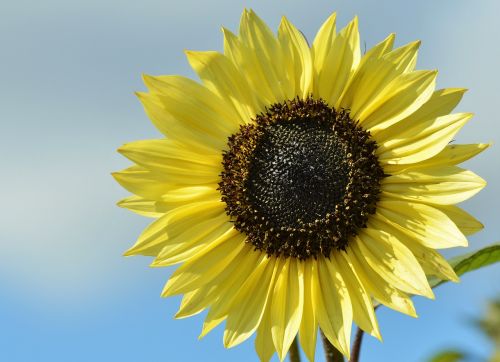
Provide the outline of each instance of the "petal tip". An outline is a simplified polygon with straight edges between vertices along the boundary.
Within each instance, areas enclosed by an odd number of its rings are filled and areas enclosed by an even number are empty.
[[[465,121],[466,120],[467,120],[471,119],[474,115],[474,113],[470,112],[466,112],[464,113],[463,113]]]
[[[180,309],[175,313],[174,318],[175,319],[184,319],[188,317],[193,314],[187,314]]]
[[[163,289],[160,295],[162,298],[166,298],[174,295],[171,291],[169,283],[167,281],[167,283]]]
[[[150,75],[145,73],[141,73],[141,78],[146,85],[152,81],[154,77]]]
[[[136,254],[136,252],[135,252],[133,247],[125,251],[122,255],[126,257],[133,256],[137,255]]]
[[[337,13],[335,11],[331,13],[325,21],[323,25],[328,24],[334,25],[336,22]]]
[[[223,342],[224,348],[226,348],[227,349],[232,347],[234,342],[232,336],[225,329],[223,336]]]
[[[285,26],[288,27],[290,24],[290,22],[285,15],[283,15],[280,20],[279,28],[281,28]]]
[[[160,261],[155,259],[149,266],[149,267],[153,268],[157,268],[164,267],[163,263]]]
[[[427,284],[427,286],[421,290],[421,295],[429,299],[434,300],[435,300],[435,295],[429,284]]]
[[[120,180],[122,173],[119,171],[113,171],[115,172],[111,172],[111,176],[118,182],[120,182]]]
[[[205,322],[202,327],[202,330],[199,336],[198,335],[198,340],[200,340],[202,339],[210,332],[211,328],[208,328],[208,326]]]
[[[148,93],[139,91],[137,91],[133,93],[136,95],[134,96],[138,97],[141,102],[145,101],[147,99]]]
[[[127,145],[129,144],[124,144],[120,146],[115,150],[119,153],[123,155],[128,151],[128,147]]]

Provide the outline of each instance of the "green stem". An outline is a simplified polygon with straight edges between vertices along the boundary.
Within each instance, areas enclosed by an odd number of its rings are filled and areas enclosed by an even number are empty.
[[[349,362],[359,362],[360,352],[364,333],[363,332],[360,328],[358,328],[356,334],[355,339],[353,344],[351,358]]]
[[[297,337],[296,337],[293,342],[289,350],[289,358],[290,362],[301,362],[300,354],[297,341]]]
[[[344,358],[341,352],[336,349],[329,341],[322,331],[320,329],[324,350],[325,352],[326,362],[344,362]]]

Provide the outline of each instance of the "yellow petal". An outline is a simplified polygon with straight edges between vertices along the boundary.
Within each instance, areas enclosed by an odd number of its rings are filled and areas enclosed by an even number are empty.
[[[467,89],[459,88],[449,88],[435,91],[427,102],[422,105],[418,110],[400,122],[390,127],[372,131],[372,135],[376,137],[378,143],[382,143],[393,138],[395,134],[396,134],[408,127],[419,124],[426,121],[450,114],[460,101]]]
[[[464,247],[468,245],[467,239],[447,215],[434,207],[423,204],[414,203],[402,201],[379,201],[377,204],[377,214],[373,219],[378,218],[382,219],[418,242],[427,247],[436,249],[456,247],[460,246]]]
[[[203,82],[205,86],[220,97],[226,100],[232,106],[239,116],[239,122],[245,124],[256,114],[255,101],[248,84],[242,75],[230,60],[224,55],[214,51],[206,51],[202,52],[190,51],[186,51],[187,58],[191,66]]]
[[[268,87],[274,96],[276,101],[270,102],[282,101],[286,98],[282,86],[283,82],[286,82],[286,75],[283,68],[283,55],[277,39],[267,25],[251,10],[244,10],[241,19],[239,33],[242,43],[247,46],[250,51],[246,54],[251,57],[251,60],[255,66],[255,71],[259,72],[263,75],[264,83],[259,86],[259,89]]]
[[[233,297],[258,264],[260,259],[262,259],[262,253],[255,253],[250,245],[244,245],[226,268],[220,272],[218,277],[207,284],[191,292],[187,292],[183,298],[180,308],[176,315],[176,318],[183,318],[198,313],[206,308],[212,306],[211,312],[213,313],[214,307],[222,306],[224,308],[229,305]],[[224,318],[217,319],[217,323],[211,322],[212,329],[224,319],[227,313],[224,313]],[[200,338],[206,333],[208,333],[208,326],[206,331]],[[271,346],[272,341],[270,337]]]
[[[178,319],[186,318],[198,314],[204,310],[213,300],[211,297],[213,293],[212,292],[216,287],[212,285],[208,285],[187,293],[183,297],[178,311],[175,315],[175,318]]]
[[[192,226],[192,227],[175,236],[169,237],[168,241],[158,254],[151,266],[156,267],[169,266],[186,260],[200,253],[204,253],[214,247],[219,243],[225,241],[225,238],[229,238],[231,233],[227,233],[233,226],[225,212],[222,212],[219,216]]]
[[[134,245],[124,253],[125,256],[140,255],[144,255],[155,256],[163,247],[168,240],[168,236],[166,231],[168,216],[164,215],[152,223],[147,227],[143,231]]]
[[[446,280],[458,281],[458,278],[453,270],[453,269],[441,255],[433,249],[425,247],[423,244],[410,236],[404,233],[393,224],[379,217],[373,217],[370,222],[377,228],[385,230],[406,246],[410,250],[422,267],[426,275],[434,275]]]
[[[211,307],[206,320],[201,338],[212,329],[225,319],[231,303],[238,291],[255,269],[266,254],[253,251],[253,247],[245,243],[239,252],[219,274],[217,278],[210,281],[205,285],[191,292],[187,292],[184,297],[180,308],[176,315],[176,318],[183,318],[198,313],[206,308]],[[270,337],[268,341],[272,344],[272,340]]]
[[[272,357],[275,351],[275,350],[271,333],[272,324],[270,308],[270,303],[268,303],[256,333],[255,344],[255,348],[261,362],[268,362]]]
[[[362,58],[359,65],[346,86],[344,91],[335,106],[336,108],[357,109],[361,107],[378,94],[392,81],[403,73],[401,69],[392,61],[385,56],[391,52],[395,38],[395,34],[390,34],[387,38],[366,52]]]
[[[398,122],[411,114],[420,108],[431,96],[435,87],[436,71],[416,71],[409,73],[404,73],[400,75],[393,80],[377,94],[376,94],[362,106],[351,109],[352,118],[360,121],[364,128],[372,132],[388,127]]]
[[[444,166],[450,166],[459,164],[475,156],[487,148],[492,144],[452,144],[446,146],[440,153],[428,159],[416,163],[408,164],[390,164],[384,165],[384,171],[388,174],[396,174],[409,171],[414,170]]]
[[[176,142],[169,139],[156,139],[152,140],[144,140],[136,141],[125,144],[117,150],[133,161],[147,168],[153,168],[161,170],[167,164],[173,160],[181,160],[192,163],[209,166],[217,166],[221,161],[221,156],[216,154],[197,153]]]
[[[271,311],[271,315],[272,325],[271,329],[272,339],[280,360],[283,361],[299,329],[302,316],[304,300],[304,284],[303,265],[296,259],[286,258],[283,267],[277,271],[277,277],[272,296]]]
[[[156,256],[169,240],[183,232],[187,228],[191,227],[203,221],[208,221],[224,212],[224,205],[219,202],[202,202],[189,204],[172,210],[152,223],[142,232],[134,246],[127,251],[124,255],[147,255]]]
[[[149,217],[157,218],[163,215],[164,213],[158,210],[156,206],[156,201],[143,198],[139,196],[135,195],[128,197],[121,200],[116,204],[120,207],[125,208],[144,216]]]
[[[317,332],[318,326],[314,310],[314,303],[312,291],[313,265],[315,261],[308,259],[303,262],[304,276],[304,304],[302,318],[299,330],[300,343],[307,357],[310,361],[314,361],[316,346]]]
[[[348,289],[353,311],[353,317],[356,324],[366,332],[381,340],[381,337],[371,298],[370,296],[361,282],[349,257],[345,252],[340,251],[332,254],[337,262]]]
[[[410,171],[403,174],[389,176],[382,181],[382,195],[392,199],[405,200],[409,200],[426,203],[442,205],[447,205],[459,203],[471,197],[485,187],[486,182],[471,171],[467,171],[455,166],[424,169],[416,171]]]
[[[383,44],[374,52],[369,55],[364,56],[359,67],[354,73],[345,87],[341,97],[336,102],[336,108],[341,108],[350,109],[353,116],[373,98],[382,92],[385,87],[400,74],[393,63],[379,55],[386,50],[383,45],[392,46],[393,37],[388,39],[389,44]]]
[[[434,296],[426,277],[421,267],[411,252],[394,237],[385,231],[377,229],[369,224],[368,228],[363,230],[352,242],[352,248],[359,258],[363,260],[377,273],[395,287],[405,292],[425,296],[433,300]]]
[[[334,259],[325,259],[322,255],[317,258],[316,268],[313,271],[313,288],[315,307],[315,312],[320,328],[331,343],[348,358],[350,354],[349,348],[352,320],[352,307],[346,285],[341,275]]]
[[[162,204],[172,208],[175,207],[179,207],[189,203],[207,201],[220,201],[221,197],[220,193],[217,189],[217,185],[215,184],[213,185],[193,186],[183,187],[179,187],[173,188],[163,195],[162,194],[161,200]]]
[[[390,285],[386,280],[381,277],[367,264],[363,260],[359,259],[357,254],[353,252],[352,248],[348,247],[347,249],[347,253],[359,277],[362,284],[373,297],[377,299],[381,303],[390,308],[413,317],[417,317],[415,309],[411,300],[407,295]]]
[[[265,76],[262,72],[259,65],[254,62],[255,52],[245,44],[234,34],[229,30],[225,28],[222,28],[224,39],[224,53],[229,60],[233,63],[236,68],[242,71],[249,87],[253,89],[258,89],[258,92],[248,92],[247,96],[251,99],[251,103],[254,104],[253,108],[257,113],[264,110],[267,105],[275,103],[277,99],[275,94],[273,94],[267,83]]]
[[[311,50],[312,55],[314,60],[314,71],[316,77],[322,68],[326,57],[328,53],[332,47],[336,36],[336,14],[334,11],[327,19],[322,25],[318,31],[313,43]],[[314,94],[317,96],[319,94]]]
[[[443,280],[449,280],[453,282],[459,282],[459,278],[456,274],[454,270],[448,263],[446,259],[436,251],[432,249],[426,248],[417,243],[412,243],[408,242],[406,245],[412,252],[421,265],[426,274],[426,275],[430,275],[435,276]]]
[[[467,89],[463,88],[446,88],[437,90],[436,90],[428,101],[416,112],[411,116],[414,121],[438,117],[451,113],[460,102]]]
[[[393,138],[382,143],[379,143],[379,147],[377,153],[381,162],[391,164],[410,164],[426,160],[438,154],[450,143],[456,134],[468,121],[473,115],[469,113],[458,113],[440,117],[416,124],[410,125],[405,124],[404,127],[398,127],[394,128]]]
[[[358,68],[359,70],[366,63],[378,58],[382,57],[386,54],[392,51],[395,38],[395,34],[391,32],[385,39],[374,46],[365,53],[361,59],[360,64]]]
[[[212,185],[217,184],[220,180],[220,174],[222,171],[222,166],[213,166],[201,165],[187,162],[183,160],[176,160],[175,162],[171,162],[163,166],[163,171],[162,172],[170,183],[177,185],[188,186],[195,185]]]
[[[143,75],[144,81],[150,92],[155,93],[158,99],[172,115],[193,127],[201,130],[214,137],[225,138],[239,128],[238,115],[228,103],[205,87],[190,79],[176,75],[156,76]]]
[[[475,233],[483,229],[484,225],[479,221],[471,215],[459,207],[451,205],[440,205],[436,207],[447,215],[456,225],[460,230],[460,231],[466,235],[470,235]]]
[[[281,263],[277,258],[272,257],[263,259],[260,265],[256,266],[256,270],[247,280],[235,297],[232,303],[231,311],[227,318],[224,334],[224,347],[230,348],[239,344],[246,340],[252,335],[259,325],[266,307],[271,295],[274,285],[275,277]]]
[[[193,127],[172,115],[169,111],[161,102],[155,94],[135,92],[141,102],[146,113],[156,128],[170,139],[176,140],[178,142],[185,145],[195,151],[202,153],[209,153],[220,152],[221,139],[207,136],[207,134],[197,128]]]
[[[311,53],[306,40],[300,31],[284,17],[283,17],[278,30],[278,39],[283,50],[285,67],[293,71],[288,75],[293,75],[292,91],[291,98],[288,94],[289,99],[298,95],[306,99],[312,93],[313,69]],[[288,68],[286,64],[290,64]]]
[[[418,52],[421,42],[419,41],[414,41],[403,46],[395,49],[387,53],[384,57],[388,60],[394,63],[397,69],[402,73],[410,72],[414,70],[416,64]]]
[[[360,60],[360,48],[359,43],[358,20],[356,16],[351,22],[334,37],[332,37],[333,41],[331,47],[322,60],[319,58],[314,58],[317,65],[317,78],[314,85],[316,90],[315,95],[325,100],[332,105],[336,104],[352,74],[358,65]]]
[[[209,201],[220,201],[221,195],[217,189],[217,185],[210,185],[206,186],[194,186],[184,187],[174,186],[158,198],[161,200],[151,200],[138,196],[131,196],[121,200],[116,204],[120,207],[126,208],[132,211],[144,216],[157,218],[174,209],[190,203],[195,203]]]
[[[171,181],[168,180],[165,174],[148,170],[138,166],[135,166],[128,168],[121,171],[112,173],[112,175],[119,184],[127,190],[132,193],[147,199],[154,200],[160,200],[162,195],[166,193],[170,189],[174,187]]]
[[[395,33],[392,33],[381,42],[377,44],[366,52],[362,57],[357,67],[353,72],[344,88],[344,89],[341,95],[334,104],[335,108],[345,108],[349,110],[354,98],[360,95],[360,91],[364,89],[364,87],[358,85],[362,82],[366,81],[366,77],[374,74],[378,74],[381,72],[372,72],[374,65],[379,67],[381,63],[380,61],[383,56],[392,50],[395,37]],[[384,68],[392,70],[393,67],[386,67]],[[383,64],[387,65],[388,63],[385,59]],[[390,77],[381,77],[386,80]],[[319,96],[316,92],[315,96]]]
[[[188,176],[184,183],[188,184],[194,182],[201,183],[212,182],[216,184],[219,179],[219,175],[221,171],[221,155],[205,155],[187,150],[183,146],[164,138],[163,140],[148,140],[131,142],[120,147],[118,151],[126,157],[147,169],[163,173],[173,183],[178,183],[177,178],[182,180]]]
[[[223,235],[224,242],[217,243],[217,245],[206,253],[201,253],[190,259],[178,268],[172,275],[166,284],[162,293],[162,297],[166,297],[189,292],[208,284],[221,278],[221,274],[228,265],[232,262],[239,252],[244,246],[244,236],[234,229],[230,229],[227,234]]]
[[[230,265],[222,272],[217,280],[216,289],[213,296],[217,297],[217,302],[212,304],[204,322],[202,331],[199,338],[203,338],[209,332],[223,321],[224,321],[231,310],[232,303],[241,288],[256,270],[256,266],[260,265],[267,256],[265,253],[255,251],[253,246],[246,244],[241,250],[238,256],[234,258]],[[261,273],[260,268],[258,273]],[[272,339],[269,340],[272,344]]]

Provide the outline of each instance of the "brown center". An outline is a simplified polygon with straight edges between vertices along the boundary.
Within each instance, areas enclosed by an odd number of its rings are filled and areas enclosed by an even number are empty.
[[[356,235],[359,228],[365,227],[369,214],[373,214],[380,190],[380,181],[384,175],[375,154],[376,146],[369,133],[353,122],[345,110],[337,111],[321,100],[309,98],[305,100],[296,99],[273,105],[264,113],[257,116],[253,123],[241,127],[239,132],[229,137],[228,150],[224,152],[220,188],[227,212],[237,229],[247,235],[247,240],[260,250],[266,251],[270,255],[292,257],[304,259],[322,254],[328,257],[333,250],[345,249],[351,236]]]

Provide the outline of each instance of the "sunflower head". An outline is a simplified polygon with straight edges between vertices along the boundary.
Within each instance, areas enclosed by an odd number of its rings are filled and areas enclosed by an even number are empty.
[[[181,76],[144,76],[148,93],[137,93],[149,117],[165,137],[161,139],[131,142],[118,150],[136,164],[113,175],[120,184],[135,195],[120,201],[119,205],[155,219],[125,254],[154,256],[153,266],[159,267],[182,263],[165,285],[163,296],[184,294],[177,318],[187,317],[208,309],[202,336],[225,320],[224,346],[234,347],[256,333],[255,346],[261,360],[268,361],[275,351],[282,361],[296,335],[309,359],[313,361],[318,327],[338,350],[348,356],[352,322],[379,339],[380,334],[373,306],[375,302],[416,317],[411,295],[433,296],[426,275],[457,281],[458,277],[436,249],[468,245],[465,236],[483,228],[480,222],[454,204],[468,199],[485,186],[484,179],[456,165],[486,149],[487,144],[455,144],[451,141],[472,115],[467,113],[451,113],[464,94],[464,89],[435,89],[437,71],[415,70],[419,41],[395,48],[393,33],[361,56],[357,17],[338,33],[334,13],[326,20],[310,46],[300,31],[284,17],[276,34],[252,11],[243,11],[238,36],[224,28],[224,53],[186,51],[188,60],[200,79],[200,83]]]
[[[229,137],[228,150],[223,155],[223,170],[219,185],[227,213],[234,222],[234,227],[247,236],[247,241],[269,255],[306,259],[322,254],[328,258],[332,250],[345,250],[350,237],[357,234],[359,228],[365,227],[369,215],[375,213],[375,204],[378,198],[383,171],[375,156],[376,144],[367,132],[350,119],[348,110],[337,111],[322,100],[309,97],[304,100],[299,98],[272,105],[248,124],[241,126],[239,131]]]

